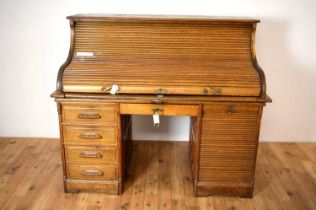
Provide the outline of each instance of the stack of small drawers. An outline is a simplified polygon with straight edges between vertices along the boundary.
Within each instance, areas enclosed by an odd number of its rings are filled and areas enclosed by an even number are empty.
[[[88,190],[95,191],[104,192],[112,194],[119,194],[119,185],[118,154],[117,133],[118,125],[117,104],[108,103],[77,101],[60,102],[61,110],[60,116],[62,131],[62,137],[63,157],[65,180],[65,191],[69,192],[74,191]]]

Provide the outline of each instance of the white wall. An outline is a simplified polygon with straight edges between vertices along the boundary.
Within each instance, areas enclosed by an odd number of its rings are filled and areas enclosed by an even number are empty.
[[[58,137],[57,113],[54,101],[48,96],[54,91],[58,68],[65,60],[68,52],[69,42],[69,25],[64,16],[77,13],[167,14],[217,15],[224,16],[249,16],[259,18],[263,21],[258,25],[257,38],[257,55],[259,62],[266,74],[269,95],[273,98],[273,103],[267,105],[264,111],[261,136],[261,140],[285,141],[316,141],[316,31],[315,16],[316,0],[223,0],[219,1],[195,0],[162,0],[158,1],[138,0],[131,1],[113,0],[96,0],[92,1],[76,0],[27,0],[0,0],[0,6],[0,95],[0,136],[49,137]],[[179,127],[185,131],[188,125],[187,118],[165,119],[163,123],[171,126],[163,126],[160,135],[147,125],[144,129],[138,126],[144,122],[150,121],[150,118],[145,119],[139,118],[133,120],[138,122],[134,130],[138,135],[133,137],[139,139],[187,139],[187,132],[179,132]]]

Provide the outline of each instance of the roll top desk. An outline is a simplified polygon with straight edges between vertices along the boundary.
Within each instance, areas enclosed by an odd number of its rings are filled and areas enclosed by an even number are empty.
[[[257,63],[254,44],[256,26],[259,21],[254,19],[205,17],[197,16],[143,16],[121,15],[75,15],[69,17],[71,32],[71,42],[68,58],[59,71],[57,81],[57,89],[52,95],[57,102],[59,117],[62,160],[63,164],[64,186],[66,192],[90,191],[111,194],[119,194],[123,192],[124,180],[127,168],[129,146],[131,142],[131,115],[190,116],[189,146],[194,190],[195,196],[222,195],[233,195],[252,198],[258,141],[263,106],[271,100],[266,94],[264,73]]]

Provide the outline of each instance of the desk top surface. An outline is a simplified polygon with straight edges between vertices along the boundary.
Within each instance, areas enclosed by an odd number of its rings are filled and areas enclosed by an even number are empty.
[[[92,20],[113,21],[117,20],[121,21],[125,20],[126,21],[180,21],[207,22],[212,21],[218,22],[216,21],[223,22],[254,22],[256,23],[261,21],[258,19],[247,17],[242,17],[220,16],[212,16],[190,15],[150,15],[128,14],[76,14],[67,17],[68,19],[83,20],[94,19]]]

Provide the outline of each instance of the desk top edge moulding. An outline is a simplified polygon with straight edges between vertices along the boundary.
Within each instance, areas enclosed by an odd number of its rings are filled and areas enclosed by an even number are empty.
[[[190,127],[189,154],[191,161],[193,191],[196,196],[223,195],[231,195],[245,197],[253,197],[255,168],[262,111],[264,104],[272,101],[266,94],[265,76],[256,59],[255,44],[256,27],[260,20],[247,18],[192,16],[109,15],[91,14],[80,14],[66,17],[70,20],[71,36],[70,49],[66,62],[60,67],[57,78],[57,89],[52,95],[57,103],[59,117],[61,145],[65,192],[76,192],[85,191],[112,194],[120,194],[124,192],[123,187],[128,164],[131,141],[131,115],[136,114],[146,115],[189,116],[191,120]]]

